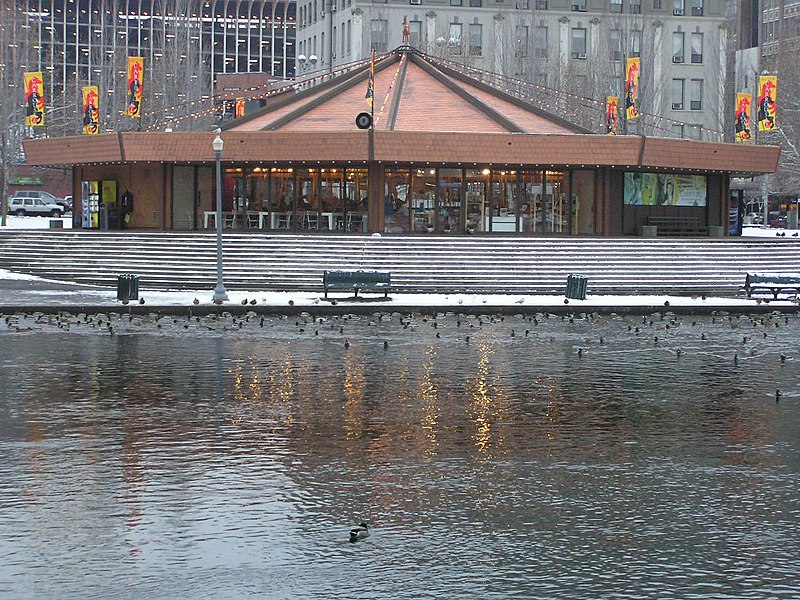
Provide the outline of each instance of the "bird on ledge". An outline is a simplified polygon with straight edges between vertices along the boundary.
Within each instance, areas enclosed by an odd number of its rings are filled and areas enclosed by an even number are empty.
[[[368,530],[367,524],[362,522],[359,526],[354,528],[350,530],[350,536],[349,540],[352,544],[360,540],[367,538],[370,534]]]

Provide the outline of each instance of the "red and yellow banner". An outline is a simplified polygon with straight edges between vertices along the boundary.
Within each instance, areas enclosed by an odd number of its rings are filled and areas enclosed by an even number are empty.
[[[245,116],[245,98],[235,98],[235,118],[239,118]]]
[[[23,72],[26,110],[25,123],[26,126],[44,126],[44,121],[45,100],[43,88],[43,76],[42,72]]]
[[[82,126],[82,133],[90,135],[99,133],[99,94],[97,86],[87,86],[82,88],[82,99],[83,97],[82,112],[83,117]]]
[[[736,100],[735,125],[735,142],[740,143],[752,142],[751,124],[752,112],[752,94],[746,93],[736,93]]]
[[[638,108],[638,88],[640,72],[640,58],[627,58],[626,63],[625,102],[625,113],[626,119],[631,120],[639,117]]]
[[[758,99],[758,110],[757,114],[759,131],[766,131],[776,129],[777,87],[777,76],[759,76]]]
[[[607,135],[617,135],[618,110],[619,98],[616,96],[607,96],[606,101],[606,110],[605,114]]]
[[[126,112],[130,117],[135,118],[141,117],[143,86],[144,60],[142,57],[128,57],[127,88],[128,92],[127,97],[128,104]]]

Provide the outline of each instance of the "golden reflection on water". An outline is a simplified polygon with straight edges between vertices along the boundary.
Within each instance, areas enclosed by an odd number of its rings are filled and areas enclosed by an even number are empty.
[[[365,366],[367,362],[361,352],[350,349],[345,353],[344,362],[343,394],[345,401],[343,407],[343,413],[345,425],[345,434],[351,439],[360,437],[364,432],[364,411],[363,406],[365,379]]]
[[[424,350],[424,361],[421,367],[421,374],[419,382],[419,398],[422,415],[420,423],[424,437],[425,446],[422,450],[425,454],[432,455],[436,454],[439,446],[438,434],[441,412],[438,401],[438,392],[435,382],[435,359],[438,351],[435,346],[431,345]]]

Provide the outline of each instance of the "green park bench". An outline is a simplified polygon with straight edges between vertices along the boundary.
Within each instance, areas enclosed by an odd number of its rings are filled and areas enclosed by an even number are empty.
[[[754,292],[761,290],[769,291],[773,295],[773,299],[777,299],[779,294],[787,290],[793,291],[795,298],[800,290],[800,274],[762,273],[747,273],[744,286],[747,296],[751,297]]]
[[[358,270],[354,271],[340,270],[325,270],[323,276],[323,282],[325,297],[327,299],[329,290],[353,290],[357,297],[359,290],[384,291],[386,298],[391,287],[391,274],[387,272]]]

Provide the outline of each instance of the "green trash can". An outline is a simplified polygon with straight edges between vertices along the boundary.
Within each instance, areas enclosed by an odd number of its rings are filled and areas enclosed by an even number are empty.
[[[117,286],[117,300],[122,301],[139,300],[139,295],[138,289],[139,281],[139,276],[130,274],[123,274],[118,275]]]
[[[568,275],[565,293],[565,297],[571,299],[586,300],[588,280],[586,276],[582,275],[571,274]]]

